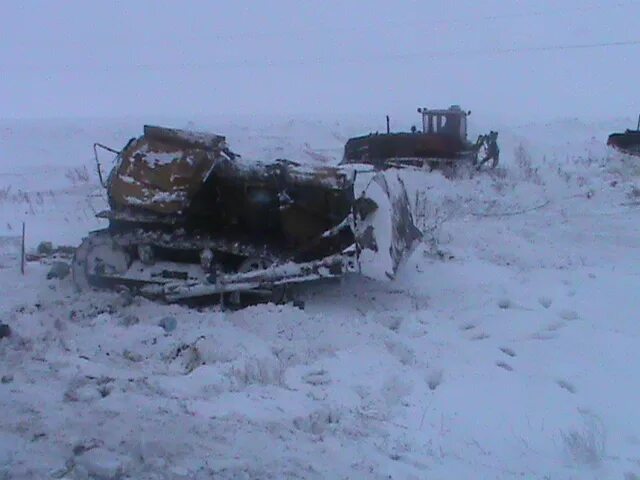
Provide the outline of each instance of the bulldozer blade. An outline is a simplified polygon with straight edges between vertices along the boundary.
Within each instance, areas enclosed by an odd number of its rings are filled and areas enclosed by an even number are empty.
[[[394,278],[399,267],[412,252],[422,238],[422,234],[414,223],[407,192],[404,184],[395,169],[386,171],[358,173],[355,186],[356,199],[354,207],[354,230],[359,253],[358,257],[360,273],[367,277],[379,280],[389,280]]]
[[[636,131],[627,130],[625,133],[615,133],[610,135],[607,141],[607,145],[625,154],[637,156],[640,156],[640,130]]]

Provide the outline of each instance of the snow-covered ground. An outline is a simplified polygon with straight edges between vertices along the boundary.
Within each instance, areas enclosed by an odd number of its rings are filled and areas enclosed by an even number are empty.
[[[0,322],[10,324],[13,335],[0,341],[0,478],[260,479],[269,478],[414,479],[503,478],[632,480],[640,477],[640,169],[632,160],[605,150],[606,134],[630,125],[626,120],[589,124],[568,120],[501,128],[502,166],[497,172],[451,181],[437,174],[405,171],[418,223],[426,232],[425,240],[392,283],[381,283],[355,278],[306,285],[297,290],[306,307],[264,305],[233,312],[213,306],[199,309],[161,305],[108,292],[77,293],[69,280],[46,280],[47,265],[31,262],[21,276],[14,252],[22,221],[26,222],[28,248],[48,239],[56,244],[77,244],[85,233],[102,225],[92,214],[104,206],[91,158],[94,140],[118,147],[141,132],[142,120],[132,120],[0,121]],[[250,157],[284,157],[319,164],[336,163],[348,136],[374,129],[365,119],[338,121],[238,118],[154,123],[205,128],[227,135],[233,149]],[[175,330],[167,332],[158,324],[168,315],[178,320]]]

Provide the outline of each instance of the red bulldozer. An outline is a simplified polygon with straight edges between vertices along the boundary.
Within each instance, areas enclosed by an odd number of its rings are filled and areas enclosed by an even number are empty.
[[[454,105],[447,109],[436,109],[418,108],[418,113],[422,114],[422,131],[412,127],[411,132],[389,132],[389,119],[387,115],[387,133],[374,133],[349,139],[345,146],[342,164],[368,164],[380,169],[409,166],[448,171],[455,170],[464,164],[479,168],[487,163],[492,169],[497,166],[499,159],[499,148],[497,142],[497,132],[493,131],[486,135],[480,135],[475,143],[469,142],[467,138],[467,119],[471,112],[462,110],[459,106]]]

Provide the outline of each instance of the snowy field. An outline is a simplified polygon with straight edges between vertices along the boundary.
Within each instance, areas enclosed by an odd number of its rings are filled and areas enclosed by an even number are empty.
[[[415,216],[426,238],[391,284],[355,278],[306,285],[296,290],[305,307],[263,305],[238,311],[161,305],[108,292],[76,293],[70,280],[46,280],[48,265],[30,261],[22,277],[16,255],[22,221],[26,222],[28,248],[46,239],[57,245],[76,245],[88,231],[102,226],[93,214],[105,206],[92,160],[94,140],[119,148],[141,132],[143,120],[0,120],[0,322],[9,324],[13,335],[0,341],[0,479],[468,479],[640,479],[640,163],[605,149],[607,133],[633,125],[632,119],[588,124],[575,120],[505,126],[487,125],[499,129],[503,163],[497,171],[451,182],[437,173],[409,172]],[[347,137],[373,129],[365,118],[342,121],[245,118],[190,121],[157,120],[169,126],[203,128],[227,135],[233,150],[252,158],[282,157],[317,164],[337,163]],[[177,319],[176,329],[168,333],[158,324],[168,315]]]

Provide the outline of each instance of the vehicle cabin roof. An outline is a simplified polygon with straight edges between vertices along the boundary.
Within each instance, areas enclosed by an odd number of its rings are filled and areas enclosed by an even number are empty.
[[[462,115],[466,116],[467,114],[468,113],[463,110],[451,109],[422,109],[421,113],[423,114],[432,115],[452,115],[450,114],[458,115]]]

